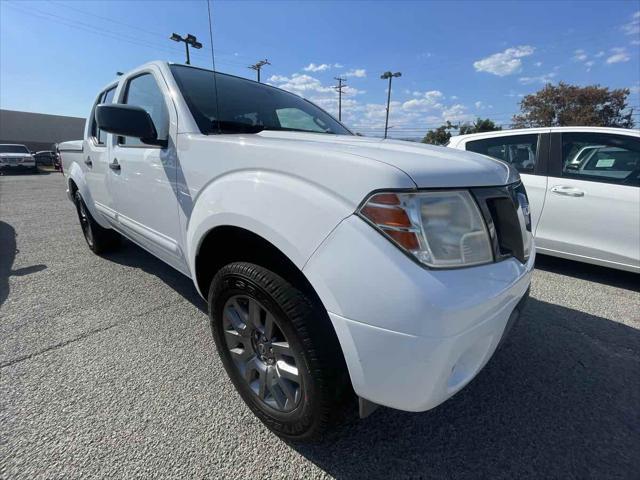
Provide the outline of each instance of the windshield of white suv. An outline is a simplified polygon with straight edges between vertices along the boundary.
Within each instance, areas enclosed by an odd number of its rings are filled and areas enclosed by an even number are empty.
[[[25,146],[21,145],[0,145],[0,153],[24,153],[28,154],[30,152],[29,151]]]
[[[344,135],[352,135],[348,130],[323,110],[302,98],[271,86],[229,75],[216,73],[216,85],[214,90],[214,75],[213,71],[179,65],[171,65],[172,73],[199,128],[203,134],[222,133],[255,133],[265,130],[297,131]],[[216,105],[216,90],[218,101]]]

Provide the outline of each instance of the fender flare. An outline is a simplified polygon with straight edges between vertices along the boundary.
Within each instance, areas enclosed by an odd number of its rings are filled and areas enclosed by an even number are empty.
[[[71,195],[71,188],[70,183],[73,181],[81,195],[92,217],[101,227],[110,229],[111,225],[107,222],[96,208],[94,200],[86,181],[85,175],[78,163],[74,161],[71,166],[67,171],[67,176],[66,180],[70,198],[73,202]]]

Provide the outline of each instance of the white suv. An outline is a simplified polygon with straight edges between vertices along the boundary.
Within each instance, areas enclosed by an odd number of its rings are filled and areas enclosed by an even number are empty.
[[[640,131],[609,128],[583,127],[554,127],[490,132],[452,137],[448,147],[480,153],[503,161],[518,169],[528,192],[537,251],[541,253],[640,273]]]
[[[25,145],[17,144],[0,144],[0,170],[4,169],[8,170],[29,169],[37,172],[37,166],[35,158]]]
[[[406,142],[359,137],[315,105],[291,93],[245,79],[187,66],[153,61],[122,76],[99,92],[89,115],[84,140],[60,144],[68,193],[76,206],[86,242],[98,254],[117,246],[120,234],[127,237],[189,277],[208,304],[213,335],[225,368],[244,401],[267,426],[288,439],[305,440],[321,434],[356,393],[363,417],[377,404],[410,411],[422,411],[435,407],[464,387],[486,364],[517,317],[528,294],[534,257],[526,194],[516,171],[503,163],[476,154]]]

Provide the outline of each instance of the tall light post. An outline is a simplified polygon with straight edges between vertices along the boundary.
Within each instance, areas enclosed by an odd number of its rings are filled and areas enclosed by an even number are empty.
[[[393,77],[400,77],[402,72],[397,72],[393,73],[389,71],[382,73],[380,79],[388,79],[388,94],[386,111],[385,130],[384,137],[386,140],[387,136],[390,105],[390,100],[392,80]]]
[[[261,71],[261,68],[266,65],[271,65],[269,61],[266,59],[260,61],[255,64],[249,66],[248,68],[252,69],[257,71],[257,82],[260,83],[261,79],[260,75]]]
[[[184,37],[181,36],[175,33],[173,33],[170,39],[177,42],[184,42],[186,50],[186,64],[190,66],[190,58],[189,45],[196,49],[202,49],[202,44],[196,40],[198,39],[194,35],[188,34]]]

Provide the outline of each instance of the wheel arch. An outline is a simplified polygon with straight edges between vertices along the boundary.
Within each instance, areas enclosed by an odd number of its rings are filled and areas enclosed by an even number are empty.
[[[221,268],[230,263],[239,261],[257,264],[272,271],[291,283],[308,297],[313,303],[316,308],[322,309],[322,314],[318,317],[323,319],[325,331],[331,336],[341,356],[340,360],[348,376],[348,371],[342,345],[324,304],[311,283],[300,268],[275,245],[261,236],[244,228],[228,225],[223,225],[211,229],[202,240],[196,255],[194,277],[194,281],[202,296],[207,298],[212,279]]]
[[[306,293],[311,294],[318,304],[324,306],[313,287],[300,268],[279,248],[270,241],[248,229],[232,225],[220,225],[211,229],[205,234],[200,242],[195,258],[194,280],[199,291],[206,298],[211,281],[215,275],[224,265],[238,261],[243,261],[257,264],[269,269],[293,283]]]
[[[69,197],[73,203],[73,197],[76,191],[78,191],[84,200],[85,204],[95,221],[103,228],[111,228],[111,226],[103,220],[102,215],[97,210],[95,206],[94,200],[88,185],[87,186],[85,175],[81,168],[77,162],[73,162],[68,170],[67,179],[67,185]]]

